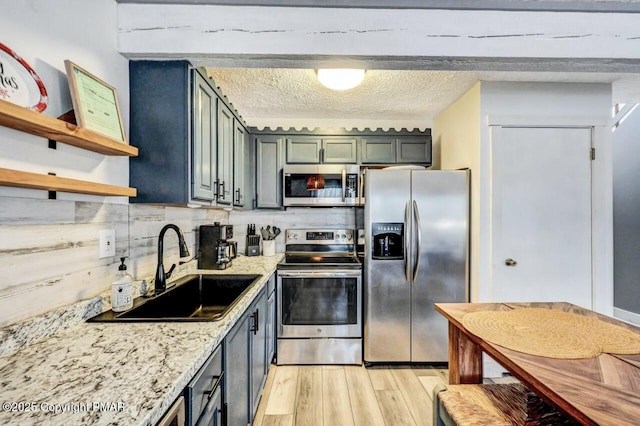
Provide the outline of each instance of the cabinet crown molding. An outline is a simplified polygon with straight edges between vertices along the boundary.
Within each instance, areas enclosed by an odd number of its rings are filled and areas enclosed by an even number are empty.
[[[367,128],[363,129],[345,128],[346,127],[328,129],[304,127],[300,129],[290,127],[286,129],[282,127],[273,128],[269,127],[262,128],[254,127],[247,128],[251,134],[258,134],[262,135],[266,134],[291,135],[314,135],[337,136],[431,136],[431,128],[420,129],[416,128],[412,129],[403,128],[397,129]]]

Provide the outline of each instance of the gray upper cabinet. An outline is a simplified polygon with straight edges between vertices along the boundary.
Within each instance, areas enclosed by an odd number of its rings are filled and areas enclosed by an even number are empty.
[[[256,208],[282,208],[282,170],[285,159],[285,141],[284,137],[273,135],[260,135],[255,138],[256,152]]]
[[[330,138],[322,138],[322,146],[321,159],[323,163],[352,164],[357,163],[357,139],[350,137],[334,137]]]
[[[286,138],[286,162],[289,164],[317,164],[321,162],[320,156],[322,147],[322,142],[321,138],[310,136],[295,136]]]
[[[234,138],[233,143],[234,151],[233,158],[234,156],[233,186],[234,190],[233,195],[233,205],[242,208],[253,208],[253,172],[252,174],[254,156],[250,138],[249,138],[243,125],[234,119]]]
[[[234,138],[235,129],[234,122],[234,117],[230,109],[220,101],[218,104],[218,138],[217,151],[218,161],[217,165],[218,171],[218,195],[217,200],[218,204],[223,204],[227,205],[232,204],[234,187],[233,180],[233,169],[234,165],[233,160]]]
[[[382,137],[363,137],[361,141],[360,154],[360,160],[361,164],[395,164],[406,163],[426,165],[431,165],[431,141],[430,137],[411,136],[395,137]]]
[[[215,116],[217,95],[205,78],[186,61],[129,61],[130,95],[130,143],[140,148],[140,156],[130,159],[130,184],[138,189],[138,195],[129,200],[133,203],[159,203],[186,204],[194,201],[212,206],[214,198],[216,125]]]
[[[397,143],[396,148],[396,163],[402,163],[431,164],[432,160],[431,147],[430,138],[418,137],[405,137],[396,139]]]
[[[308,164],[331,163],[338,164],[353,163],[357,163],[357,139],[349,137],[326,137],[304,136],[286,137],[286,162],[289,164]]]
[[[387,137],[364,137],[361,141],[361,145],[360,149],[361,157],[360,162],[363,164],[391,164],[396,162],[396,139]]]

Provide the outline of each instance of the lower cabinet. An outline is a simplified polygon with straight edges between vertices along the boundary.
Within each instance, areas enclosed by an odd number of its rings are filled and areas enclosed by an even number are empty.
[[[217,347],[213,353],[188,385],[185,390],[184,396],[186,400],[186,426],[222,426],[222,415],[223,411],[222,400],[222,391],[224,376],[222,358],[222,347]]]
[[[250,417],[251,421],[257,409],[265,379],[267,370],[266,359],[266,333],[267,305],[266,292],[263,292],[254,303],[250,309],[250,317],[251,321],[249,341],[249,346],[251,350],[250,368],[251,372],[250,383]]]
[[[276,347],[276,295],[275,290],[276,276],[274,273],[270,278],[267,284],[267,301],[266,324],[266,369],[268,370],[270,364],[274,359]]]
[[[225,349],[225,389],[226,425],[231,426],[245,426],[251,423],[257,407],[266,376],[267,365],[266,360],[266,338],[267,302],[266,291],[262,290],[255,300],[245,312],[226,337],[224,345]]]

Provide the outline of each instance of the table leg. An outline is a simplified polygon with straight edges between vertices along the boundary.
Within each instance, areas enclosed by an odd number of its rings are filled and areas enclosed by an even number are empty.
[[[474,343],[456,326],[449,321],[449,384],[477,384],[482,383],[483,374],[482,367],[482,349]]]

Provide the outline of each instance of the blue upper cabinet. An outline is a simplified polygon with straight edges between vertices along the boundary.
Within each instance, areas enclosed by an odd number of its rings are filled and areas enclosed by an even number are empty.
[[[130,161],[130,183],[138,188],[138,197],[131,198],[131,202],[175,204],[197,204],[207,206],[221,206],[253,207],[253,169],[255,158],[254,151],[250,148],[244,125],[226,103],[221,94],[206,75],[186,61],[130,61],[130,96],[131,108],[130,133],[131,143],[137,145],[143,153]]]
[[[139,146],[141,154],[130,161],[130,183],[138,189],[138,195],[130,202],[184,204],[195,201],[201,204],[212,205],[215,199],[216,153],[216,94],[205,78],[186,61],[130,61],[130,132],[131,144]]]
[[[192,162],[192,197],[198,200],[211,201],[215,200],[217,172],[216,165],[216,113],[217,97],[203,76],[194,69],[193,106],[193,125],[192,137],[193,141]]]

